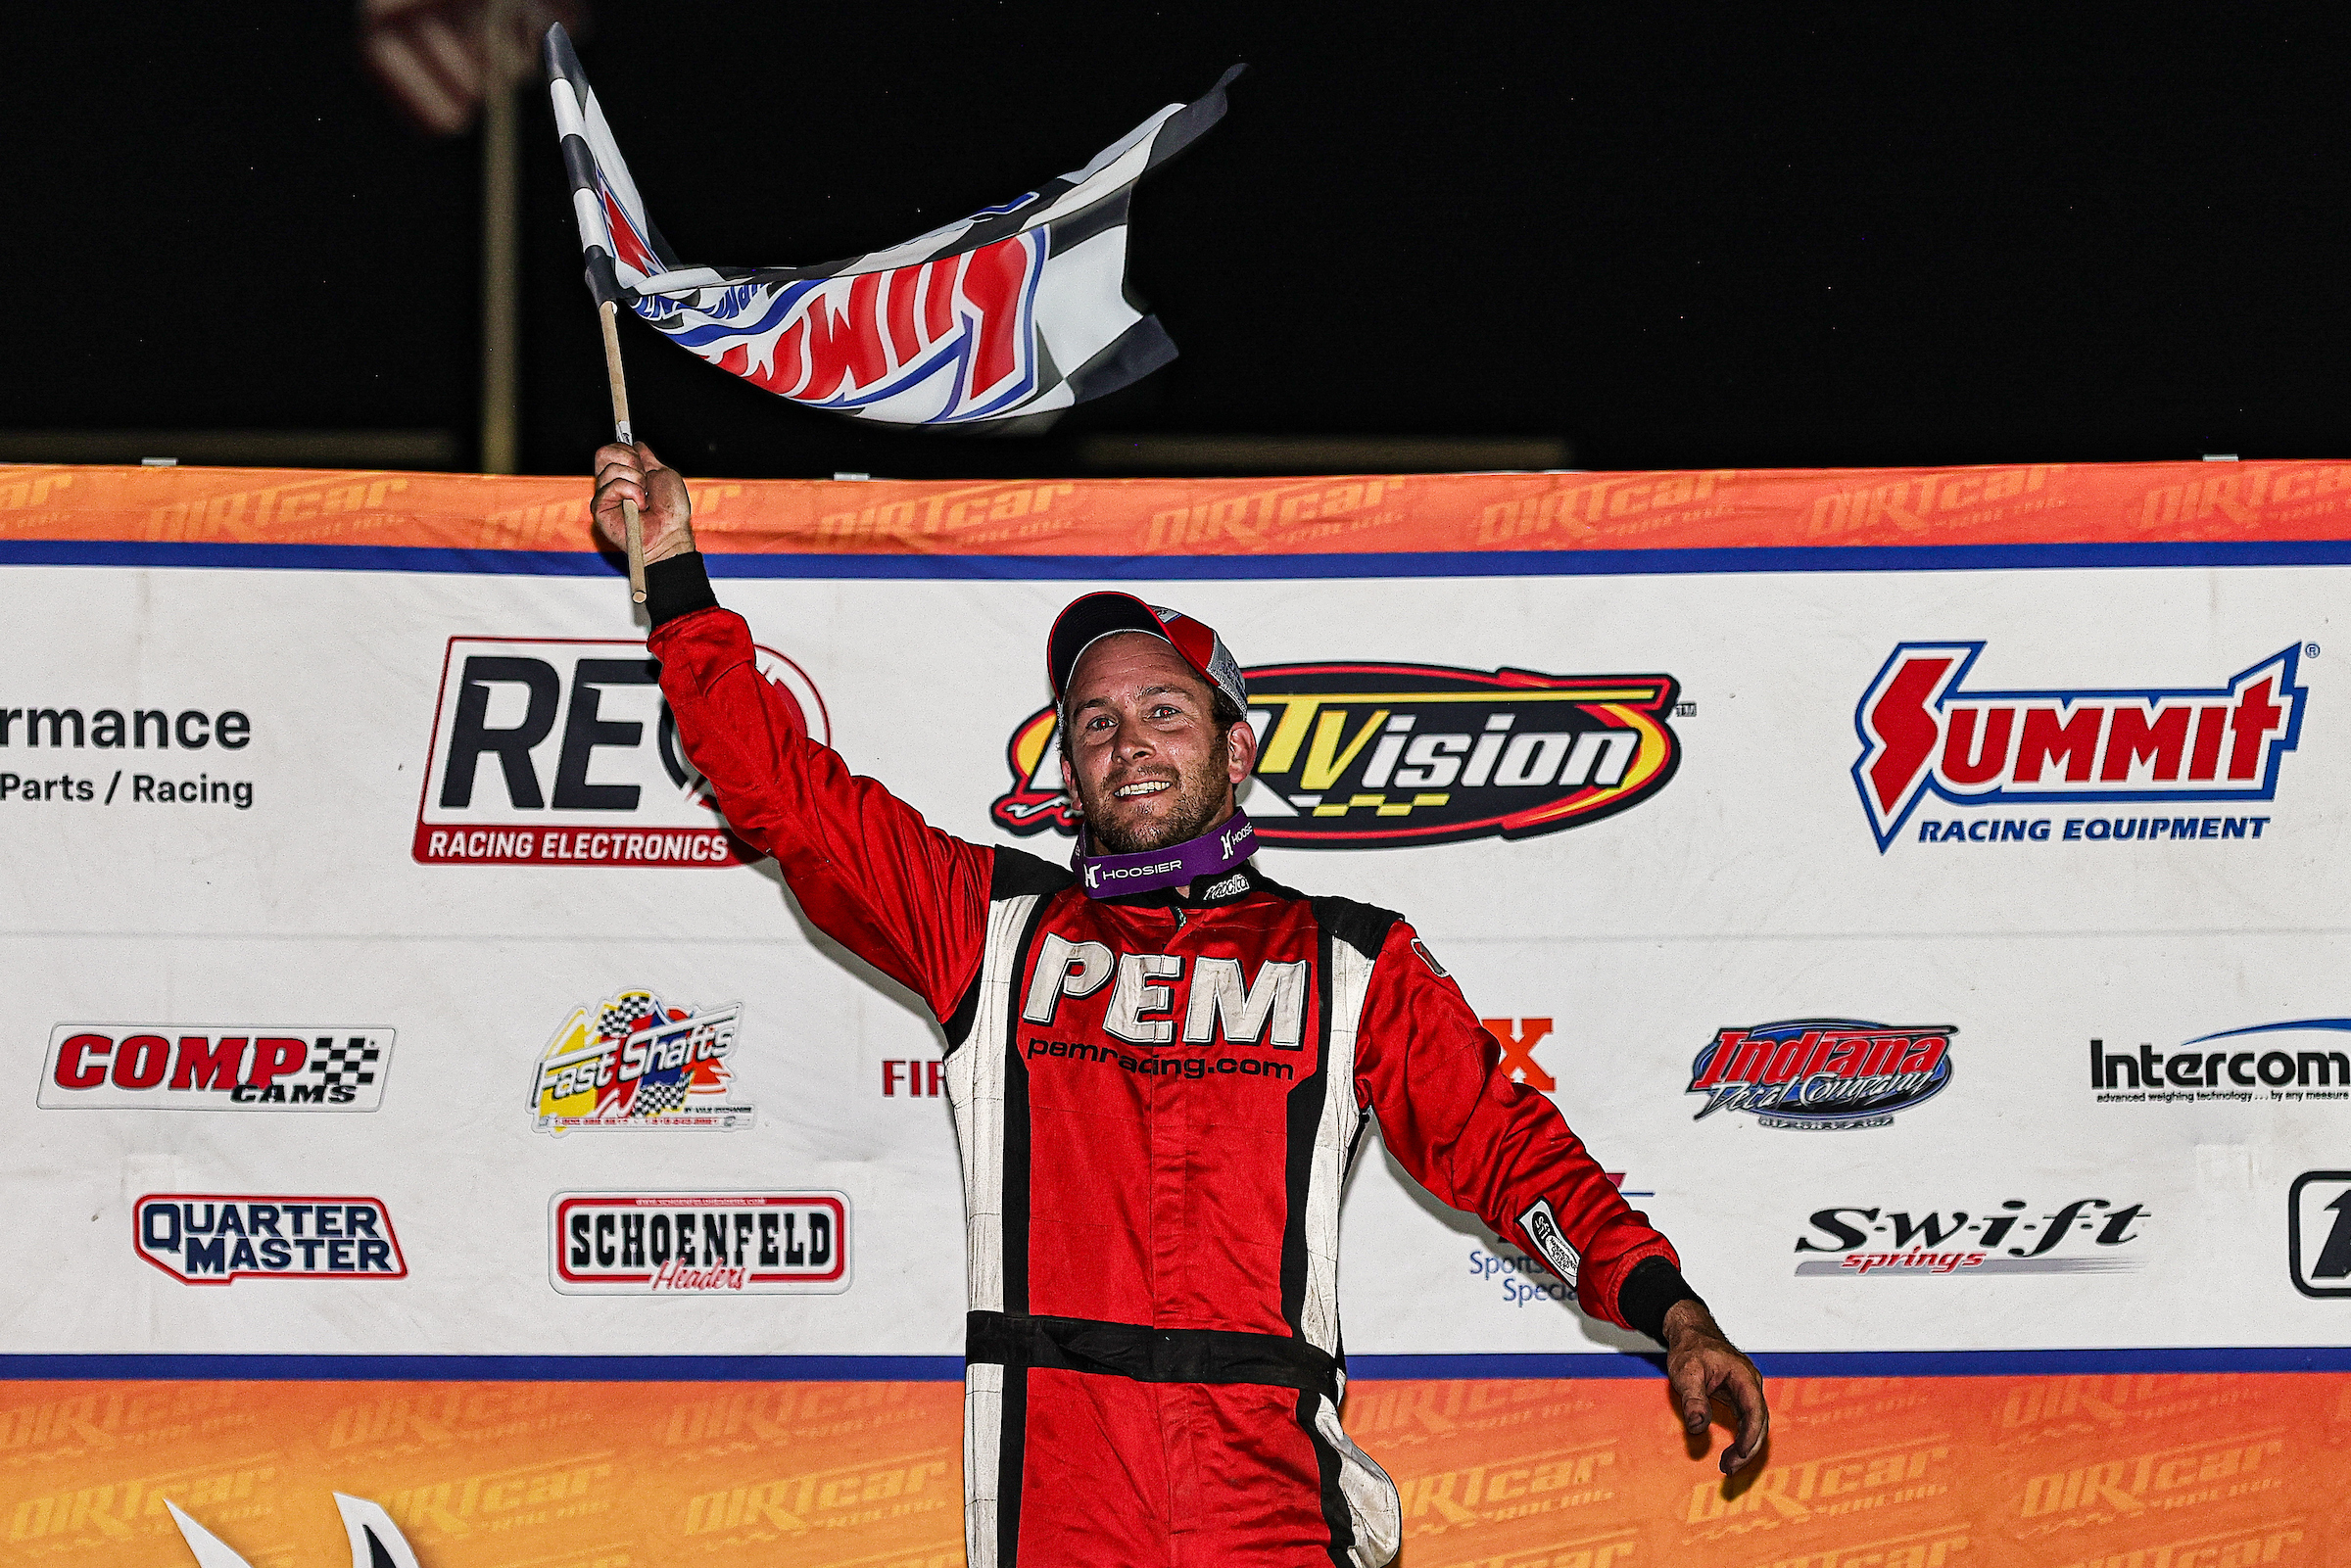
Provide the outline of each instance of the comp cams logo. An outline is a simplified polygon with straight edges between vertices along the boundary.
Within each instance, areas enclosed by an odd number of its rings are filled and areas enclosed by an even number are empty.
[[[37,1097],[41,1108],[369,1112],[380,1107],[396,1036],[392,1028],[349,1025],[106,1024],[65,1023],[54,1026]]]
[[[1722,1029],[1695,1058],[1687,1092],[1708,1096],[1694,1120],[1724,1111],[1749,1112],[1765,1127],[1789,1129],[1843,1130],[1890,1126],[1895,1114],[1920,1104],[1947,1086],[1953,1071],[1950,1053],[1957,1028],[1951,1024],[1899,1025],[1835,1019],[1792,1021]]]
[[[740,1100],[727,1059],[733,1052],[742,1011],[740,1003],[708,1008],[670,1004],[649,990],[632,988],[573,1011],[549,1042],[534,1069],[531,1102],[538,1130],[559,1134],[577,1128],[740,1129],[753,1125],[756,1108]]]
[[[1814,1212],[1793,1250],[1808,1257],[1794,1266],[1797,1277],[1872,1276],[1943,1277],[1954,1274],[2039,1273],[2085,1274],[2133,1270],[2142,1266],[2135,1254],[2114,1252],[2139,1240],[2138,1224],[2148,1216],[2143,1204],[2118,1206],[2105,1199],[2085,1198],[2037,1213],[2026,1200],[2009,1199],[1988,1212],[1839,1207]]]
[[[2090,1085],[2099,1103],[2190,1103],[2198,1101],[2351,1103],[2351,1019],[2317,1019],[2259,1024],[2198,1036],[2167,1051],[2141,1041],[2135,1049],[2110,1050],[2102,1037],[2089,1041]]]
[[[558,1293],[606,1295],[745,1295],[835,1294],[849,1288],[847,1199],[840,1193],[674,1192],[660,1193],[558,1193],[552,1203],[552,1281]]]
[[[1985,642],[1900,643],[1865,692],[1854,714],[1862,750],[1851,772],[1882,853],[1930,794],[1957,807],[2121,804],[2176,809],[2204,801],[2241,806],[2273,800],[2281,757],[2296,748],[2306,691],[2295,683],[2303,647],[2293,644],[2209,689],[1963,690]],[[1916,837],[1923,843],[2258,837],[2267,816],[2177,816],[2165,815],[1921,820]]]
[[[159,1194],[141,1197],[134,1206],[134,1248],[140,1257],[184,1284],[228,1284],[239,1278],[314,1279],[403,1279],[408,1271],[387,1209],[381,1200],[365,1197],[296,1197],[203,1194]]]
[[[448,643],[412,850],[413,859],[428,864],[721,866],[741,863],[741,846],[726,831],[704,781],[689,762],[643,642],[623,640],[500,639],[456,637]],[[826,744],[830,723],[821,696],[798,665],[770,648],[756,648],[756,667],[786,727]]]
[[[1488,837],[1520,838],[1594,822],[1633,806],[1666,784],[1679,763],[1679,742],[1668,723],[1679,688],[1673,677],[1661,675],[1564,677],[1509,669],[1490,672],[1386,663],[1320,663],[1244,670],[1252,700],[1248,720],[1259,738],[1259,760],[1245,805],[1264,843],[1295,847],[1369,847]],[[1016,833],[1075,832],[1076,821],[1061,782],[1055,712],[1047,707],[1018,725],[1006,752],[1015,786],[993,803],[996,821]]]

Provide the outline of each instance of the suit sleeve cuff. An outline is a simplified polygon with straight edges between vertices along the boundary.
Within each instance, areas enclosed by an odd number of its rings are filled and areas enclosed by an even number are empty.
[[[670,621],[718,605],[700,552],[687,551],[648,565],[645,571],[647,597],[646,605],[652,628],[657,628]]]
[[[1618,1315],[1627,1325],[1663,1345],[1664,1320],[1669,1309],[1682,1300],[1703,1301],[1689,1286],[1673,1262],[1662,1257],[1652,1256],[1636,1264],[1618,1291]]]

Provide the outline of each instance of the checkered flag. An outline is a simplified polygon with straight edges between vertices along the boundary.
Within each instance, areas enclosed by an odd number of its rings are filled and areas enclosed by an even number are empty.
[[[624,1040],[632,1033],[638,1023],[648,1019],[658,1020],[663,1012],[659,1000],[648,990],[623,991],[600,1006],[596,1025],[600,1036]]]
[[[651,1084],[640,1080],[631,1103],[630,1112],[631,1117],[652,1117],[681,1109],[685,1106],[690,1091],[688,1082],[682,1078],[671,1083]]]
[[[338,1046],[330,1035],[317,1038],[309,1069],[323,1084],[328,1086],[372,1084],[377,1076],[373,1065],[381,1059],[381,1049],[365,1036],[353,1036]]]

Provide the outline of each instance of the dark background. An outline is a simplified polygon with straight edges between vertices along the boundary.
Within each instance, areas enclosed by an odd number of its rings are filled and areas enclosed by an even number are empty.
[[[1223,124],[1141,190],[1131,275],[1182,350],[1173,368],[1020,443],[871,432],[787,405],[624,324],[640,431],[689,473],[735,475],[1077,473],[1089,432],[1561,437],[1579,467],[1801,466],[2340,454],[2346,404],[2345,8],[1881,7],[1873,12],[1663,7],[644,4],[600,0],[580,50],[655,217],[686,261],[801,263],[883,246],[1075,166],[1162,104],[1194,96],[1236,59],[1250,63]],[[470,462],[478,417],[479,143],[411,132],[365,73],[345,7],[29,6],[12,18],[8,103],[15,273],[0,428],[445,428]],[[599,350],[545,94],[532,87],[524,114],[523,468],[576,472],[608,427]]]

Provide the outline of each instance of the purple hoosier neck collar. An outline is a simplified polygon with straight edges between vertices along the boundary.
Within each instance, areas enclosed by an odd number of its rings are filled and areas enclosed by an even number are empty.
[[[1254,851],[1255,832],[1246,815],[1236,810],[1230,818],[1191,840],[1163,849],[1129,854],[1088,855],[1082,835],[1072,857],[1073,869],[1080,874],[1089,897],[1106,898],[1177,886],[1201,878],[1219,876],[1247,860]]]

